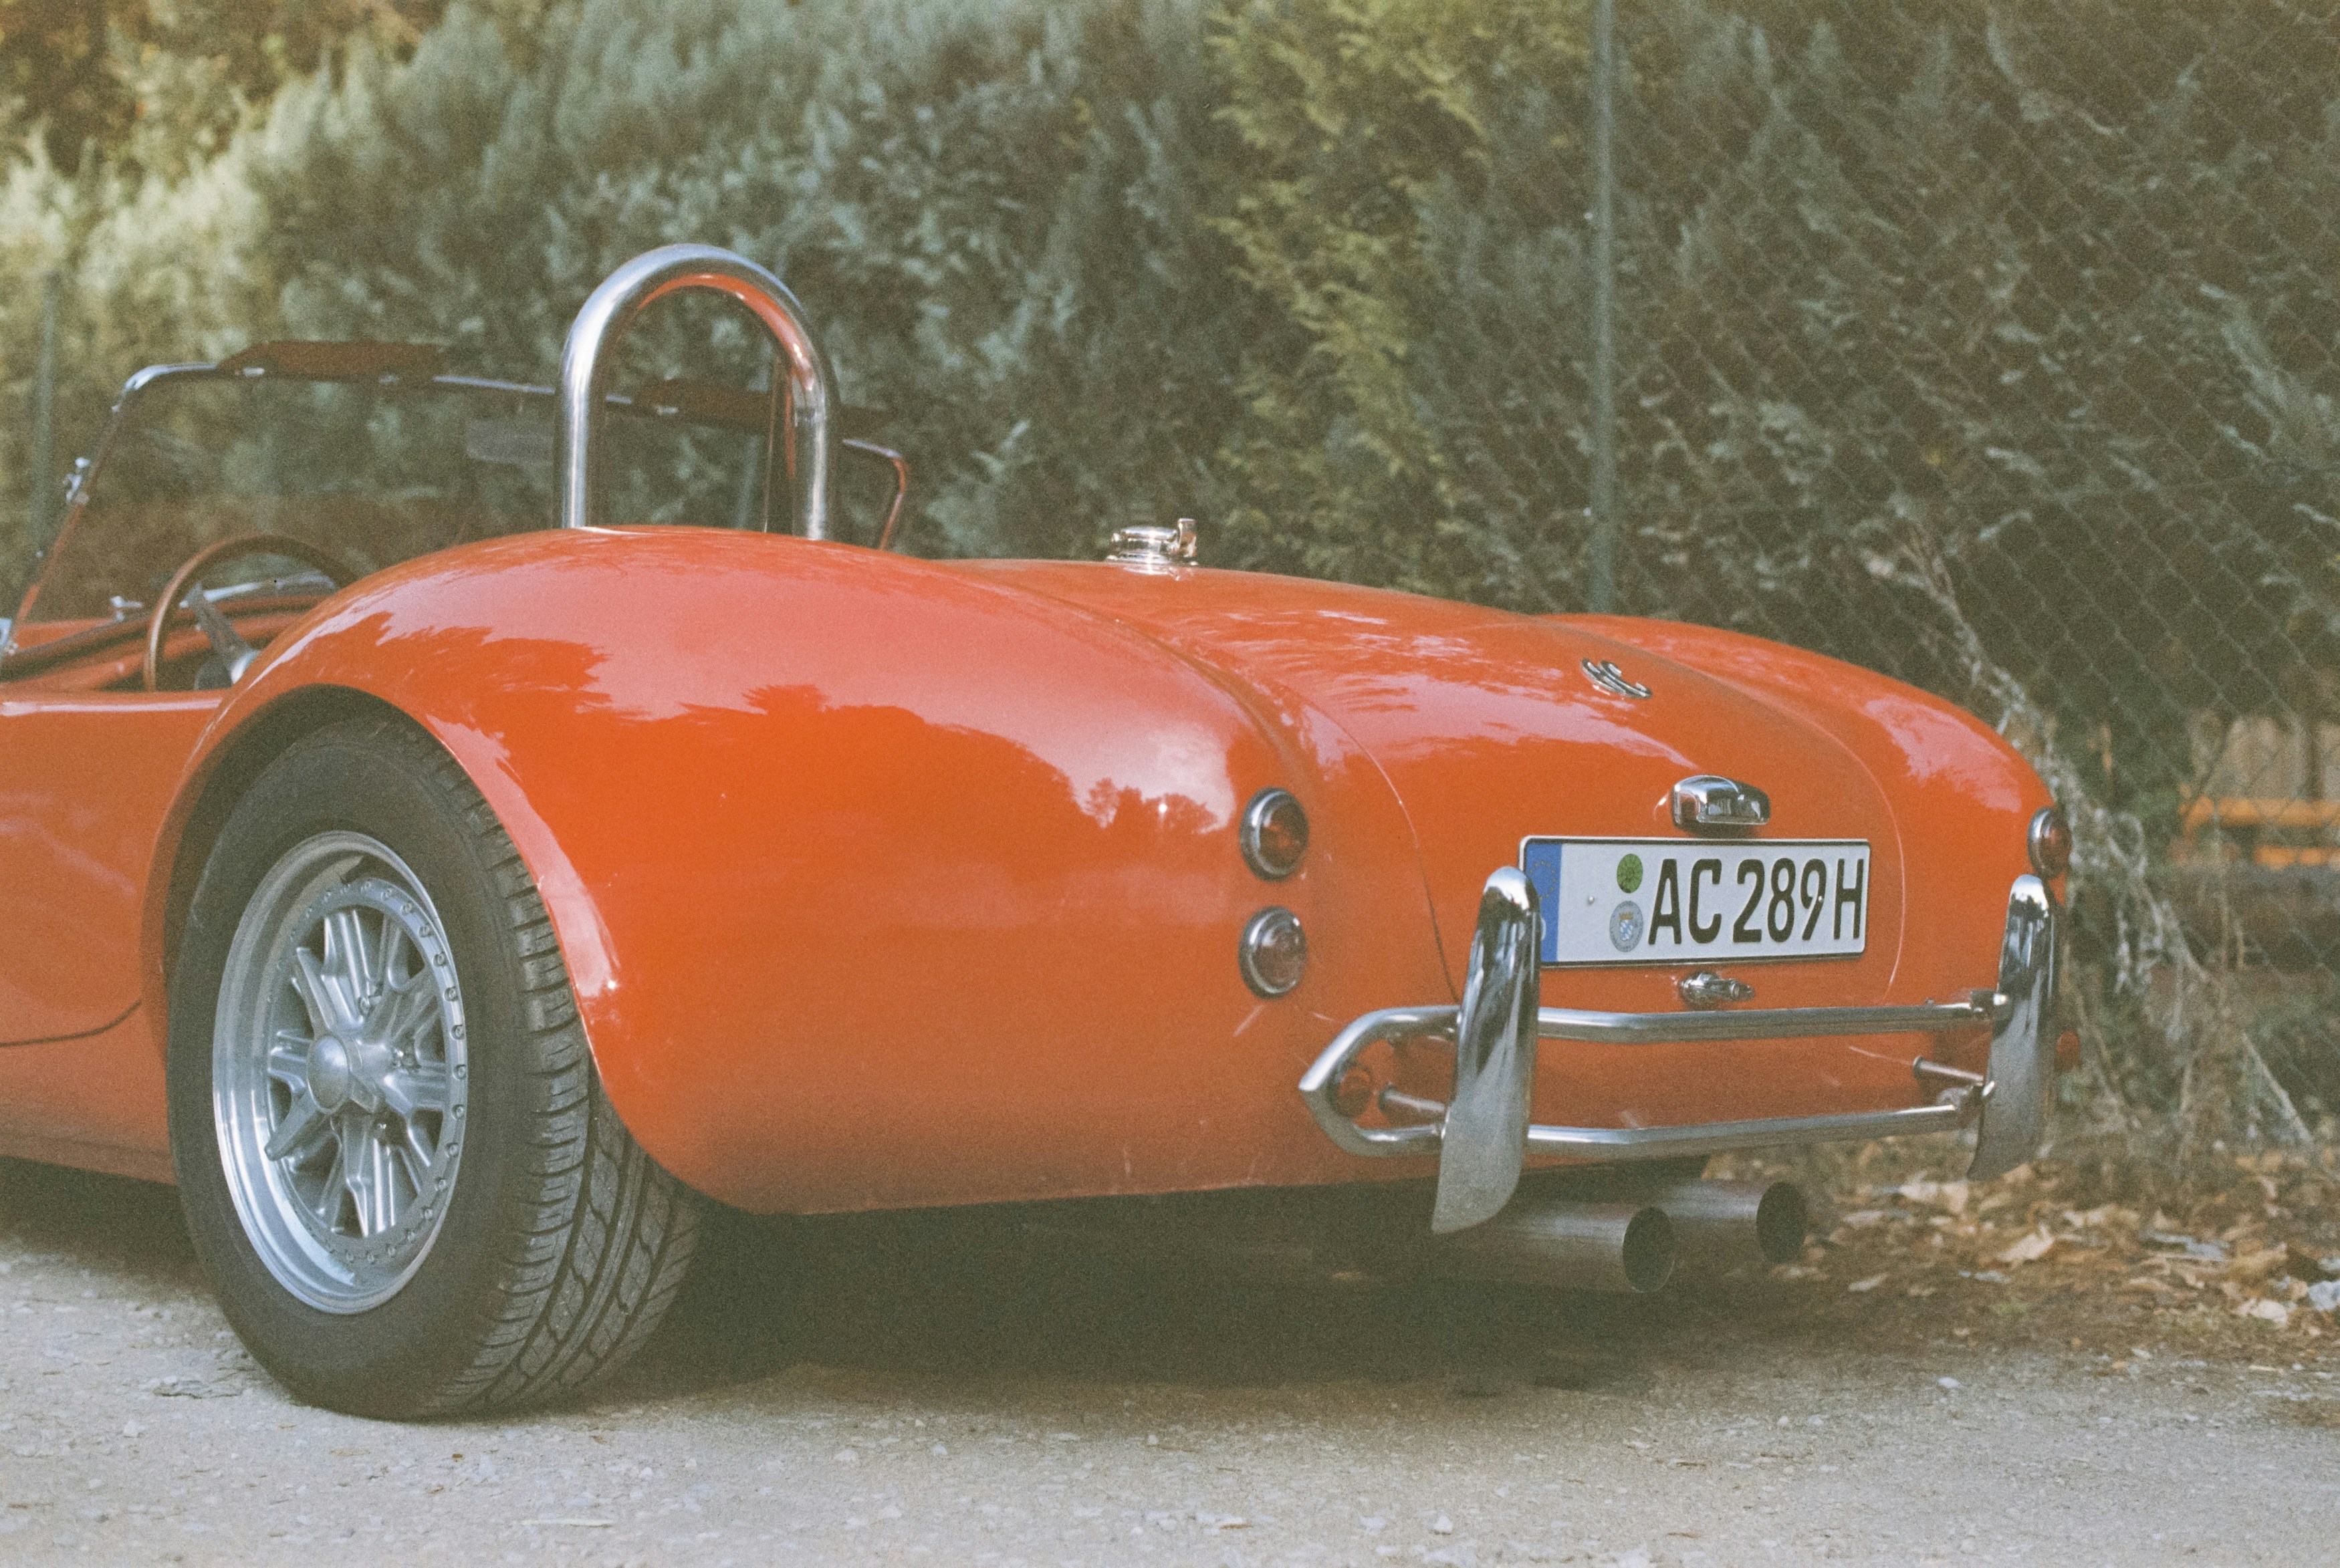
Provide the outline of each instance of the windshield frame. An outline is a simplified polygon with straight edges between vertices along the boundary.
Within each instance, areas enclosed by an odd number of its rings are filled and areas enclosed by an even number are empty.
[[[421,375],[394,367],[402,361],[411,365],[417,353],[437,354],[408,345],[286,344],[282,347],[388,350],[380,356],[385,369],[332,372],[288,370],[246,359],[277,345],[264,345],[217,362],[164,362],[144,367],[126,379],[91,454],[77,462],[70,480],[64,510],[54,533],[35,547],[34,569],[12,616],[0,616],[0,664],[17,652],[16,629],[35,623],[39,597],[57,558],[74,539],[99,478],[142,399],[160,385],[201,381],[284,380],[442,390],[450,392],[515,396],[558,406],[559,391],[550,385],[441,372]],[[733,416],[704,400],[673,406],[622,393],[604,392],[601,402],[607,410],[652,418],[679,417],[696,424],[767,435],[768,425]],[[900,453],[877,442],[848,434],[838,444],[890,464],[896,489],[875,547],[891,548],[907,487],[907,463]],[[756,531],[771,532],[772,485],[763,485]],[[766,390],[739,388],[737,395],[763,402],[773,395]],[[708,390],[719,393],[736,390],[708,384]]]
[[[326,374],[286,371],[259,365],[238,366],[232,361],[161,363],[142,368],[126,380],[92,453],[76,464],[68,490],[64,515],[54,535],[35,551],[35,567],[13,616],[0,620],[0,661],[15,652],[15,628],[32,622],[40,595],[56,558],[71,542],[86,510],[94,488],[140,399],[159,384],[209,380],[241,381],[264,378],[321,383],[429,386],[451,390],[553,399],[555,391],[550,387],[492,379],[444,374],[416,377],[392,371],[375,374]],[[609,403],[631,408],[633,399],[612,394]]]

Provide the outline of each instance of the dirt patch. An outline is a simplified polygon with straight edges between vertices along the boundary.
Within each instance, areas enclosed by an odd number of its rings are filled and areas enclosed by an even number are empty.
[[[2340,1399],[2311,1397],[2279,1401],[2273,1407],[2278,1418],[2295,1425],[2318,1430],[2340,1430]]]

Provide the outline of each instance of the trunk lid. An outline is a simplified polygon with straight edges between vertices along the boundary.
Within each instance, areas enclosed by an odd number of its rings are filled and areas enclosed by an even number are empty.
[[[1854,1004],[1887,1001],[1903,933],[1904,889],[1897,823],[1879,783],[1839,741],[1800,717],[1688,666],[1561,621],[1344,585],[1248,574],[1195,571],[1155,575],[1087,564],[985,563],[974,569],[1135,626],[1234,680],[1312,706],[1341,726],[1383,772],[1411,823],[1447,972],[1459,987],[1482,883],[1494,867],[1519,863],[1525,837],[1619,837],[1696,842],[1671,823],[1668,801],[1676,781],[1703,773],[1755,784],[1772,798],[1772,821],[1750,840],[1864,840],[1870,847],[1868,942],[1859,958],[1736,960],[1714,965],[1759,987],[1760,1007]],[[1678,981],[1705,962],[1546,969],[1542,981],[1544,1005],[1645,1011],[1679,1010]],[[1726,916],[1738,914],[1740,900],[1725,889]]]

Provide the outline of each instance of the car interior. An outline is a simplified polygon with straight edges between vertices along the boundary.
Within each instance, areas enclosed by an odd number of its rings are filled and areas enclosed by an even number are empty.
[[[553,390],[446,374],[432,347],[372,343],[269,343],[212,365],[163,367],[133,379],[0,651],[0,684],[59,691],[198,690],[227,686],[248,657],[334,589],[403,561],[463,544],[555,525]],[[767,448],[774,423],[773,393],[668,379],[610,399],[598,463],[604,516],[611,526],[664,525],[755,530],[766,528]],[[882,417],[846,409],[842,441],[892,493],[861,484],[853,540],[891,546],[908,481],[906,460],[868,436]]]

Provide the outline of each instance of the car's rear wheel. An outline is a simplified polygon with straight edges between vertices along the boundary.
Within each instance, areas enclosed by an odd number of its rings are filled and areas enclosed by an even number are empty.
[[[190,1232],[231,1322],[256,1357],[302,1399],[359,1415],[411,1416],[521,1404],[580,1387],[620,1365],[646,1336],[678,1291],[696,1234],[697,1202],[636,1146],[599,1089],[553,932],[530,876],[494,815],[451,758],[411,725],[388,718],[341,724],[296,742],[259,777],[227,819],[196,889],[174,972],[168,1080],[174,1153]]]

